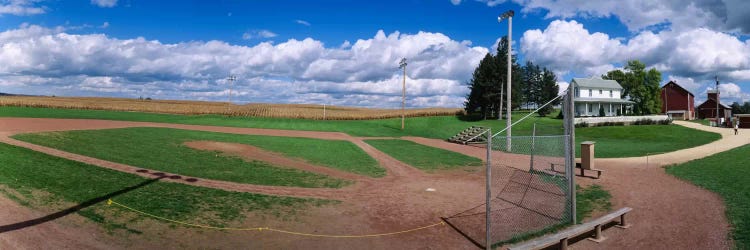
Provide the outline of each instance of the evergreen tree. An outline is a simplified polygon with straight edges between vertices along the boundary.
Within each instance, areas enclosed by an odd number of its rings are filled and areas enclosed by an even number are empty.
[[[493,103],[499,94],[500,93],[494,92],[500,89],[491,85],[497,85],[493,76],[495,74],[495,59],[491,54],[487,53],[481,61],[473,73],[472,78],[469,82],[470,93],[468,95],[465,104],[465,111],[468,113],[474,113],[479,111],[485,119],[492,114]]]
[[[557,84],[557,78],[555,74],[551,71],[546,68],[544,68],[541,75],[541,80],[539,84],[538,91],[537,100],[536,102],[538,106],[544,105],[545,104],[558,96],[559,88]],[[548,105],[539,110],[539,116],[545,116],[553,111],[553,106],[561,103],[559,98]]]
[[[464,108],[467,113],[473,113],[480,112],[485,119],[496,115],[500,116],[504,113],[502,109],[506,109],[505,105],[506,99],[504,94],[507,78],[507,57],[508,43],[507,38],[503,38],[499,43],[496,55],[487,54],[480,62],[472,75],[472,79],[468,83],[470,90]],[[521,85],[522,68],[517,64],[515,56],[512,56],[512,93],[511,100],[512,108],[517,108],[521,103],[522,92]],[[503,92],[501,96],[501,88]]]

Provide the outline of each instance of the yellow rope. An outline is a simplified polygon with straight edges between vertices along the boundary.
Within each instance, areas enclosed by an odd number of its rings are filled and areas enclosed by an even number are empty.
[[[243,228],[219,227],[189,223],[170,219],[141,211],[122,204],[109,199],[106,205],[111,205],[113,204],[140,214],[157,219],[193,227],[211,229],[220,230],[243,231],[262,231],[264,230],[293,235],[313,237],[340,238],[356,238],[377,237],[394,235],[412,232],[446,224],[442,221],[429,225],[401,231],[375,234],[353,235],[337,235],[315,234],[297,232],[271,228],[267,227]]]

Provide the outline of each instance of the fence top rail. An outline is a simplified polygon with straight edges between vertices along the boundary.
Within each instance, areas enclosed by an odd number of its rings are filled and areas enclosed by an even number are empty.
[[[510,136],[511,139],[517,138],[521,139],[522,138],[564,138],[570,136],[568,135],[536,135],[534,136]],[[493,136],[493,138],[508,138],[508,136]]]
[[[531,112],[519,120],[511,124],[511,125],[492,135],[493,137],[497,136],[508,129],[509,128],[514,126],[520,122],[526,119],[537,112],[557,99],[563,97],[567,91],[564,92],[549,101],[532,112]],[[506,119],[511,119],[511,117],[506,117]]]

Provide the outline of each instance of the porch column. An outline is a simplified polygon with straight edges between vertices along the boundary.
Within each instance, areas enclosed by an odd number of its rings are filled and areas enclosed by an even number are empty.
[[[609,116],[613,116],[612,111],[612,103],[609,103]]]

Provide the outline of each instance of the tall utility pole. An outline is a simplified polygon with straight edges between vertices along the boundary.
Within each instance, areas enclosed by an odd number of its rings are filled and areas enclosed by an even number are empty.
[[[402,58],[400,62],[399,63],[399,67],[403,69],[403,74],[402,93],[402,112],[401,129],[404,130],[405,126],[405,89],[406,71],[407,61],[406,63],[406,58]]]
[[[716,94],[716,124],[718,128],[720,126],[719,119],[719,90],[718,85],[719,87],[719,82],[718,75],[715,76],[716,84],[716,90],[715,88]]]
[[[230,84],[229,91],[229,103],[231,106],[232,100],[231,102],[233,83],[236,79],[236,77],[235,75],[231,75],[227,78],[227,82],[228,80]]]
[[[511,70],[512,64],[512,55],[511,57],[512,49],[512,18],[514,15],[514,10],[510,10],[498,16],[498,22],[503,22],[501,21],[508,18],[508,33],[507,68],[506,97],[506,147],[508,152],[511,152],[511,96],[512,74]]]

